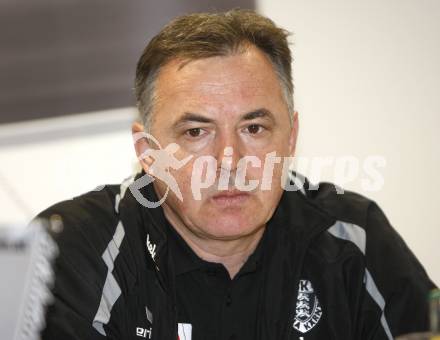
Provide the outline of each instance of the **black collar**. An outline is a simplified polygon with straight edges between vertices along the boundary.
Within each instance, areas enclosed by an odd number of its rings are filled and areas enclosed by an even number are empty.
[[[185,274],[194,270],[201,269],[203,266],[203,262],[194,252],[183,239],[169,222],[166,227],[168,238],[168,246],[172,255],[172,259],[174,266],[174,271],[175,275]]]
[[[168,222],[167,224],[168,246],[172,255],[172,259],[174,266],[175,275],[179,275],[187,273],[194,270],[205,270],[209,271],[218,266],[218,264],[214,264],[199,258],[178,233]],[[247,260],[238,274],[239,275],[256,271],[260,266],[267,232],[265,231],[255,250]]]

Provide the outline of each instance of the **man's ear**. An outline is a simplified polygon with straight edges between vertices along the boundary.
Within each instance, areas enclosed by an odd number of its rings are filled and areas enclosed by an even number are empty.
[[[290,132],[289,141],[289,154],[292,158],[295,155],[297,139],[299,130],[298,112],[294,111],[293,116],[292,128]]]
[[[135,148],[136,155],[142,167],[147,174],[152,161],[151,157],[146,156],[147,151],[150,147],[148,139],[143,126],[140,122],[136,121],[132,124],[131,130],[132,130],[133,143]]]

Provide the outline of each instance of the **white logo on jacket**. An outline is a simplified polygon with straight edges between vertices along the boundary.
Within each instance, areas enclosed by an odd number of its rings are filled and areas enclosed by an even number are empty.
[[[149,328],[136,327],[136,334],[139,338],[140,337],[148,339],[151,339],[152,333],[152,329],[151,327]]]
[[[178,340],[191,340],[192,336],[192,325],[188,323],[178,323]]]
[[[298,294],[296,304],[296,309],[295,318],[293,323],[293,327],[298,331],[302,333],[305,333],[311,330],[319,321],[322,315],[322,309],[320,305],[319,301],[315,293],[312,285],[310,281],[306,280],[300,280]]]
[[[150,237],[148,233],[147,236],[146,243],[147,249],[153,261],[155,261],[156,251],[156,244],[154,244],[150,241]]]

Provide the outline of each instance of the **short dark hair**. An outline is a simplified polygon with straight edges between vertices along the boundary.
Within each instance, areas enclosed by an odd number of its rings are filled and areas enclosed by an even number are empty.
[[[165,26],[149,43],[144,50],[137,64],[135,83],[135,92],[137,103],[143,124],[148,129],[151,123],[150,119],[154,101],[154,84],[159,72],[160,68],[173,59],[193,60],[217,56],[224,56],[241,52],[250,45],[254,45],[267,55],[273,66],[280,80],[285,99],[292,119],[293,111],[293,87],[291,66],[292,58],[287,39],[289,32],[276,26],[273,21],[251,10],[234,9],[226,12],[216,13],[196,13],[178,17]]]

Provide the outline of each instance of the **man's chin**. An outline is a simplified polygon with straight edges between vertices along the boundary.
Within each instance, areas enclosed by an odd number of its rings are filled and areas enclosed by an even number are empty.
[[[243,215],[243,211],[226,211],[221,214],[213,214],[208,216],[204,224],[201,228],[212,237],[219,239],[237,239],[252,234],[258,230],[260,226],[264,224],[263,221],[261,223],[257,223],[257,219],[255,215],[249,216],[249,214]]]

